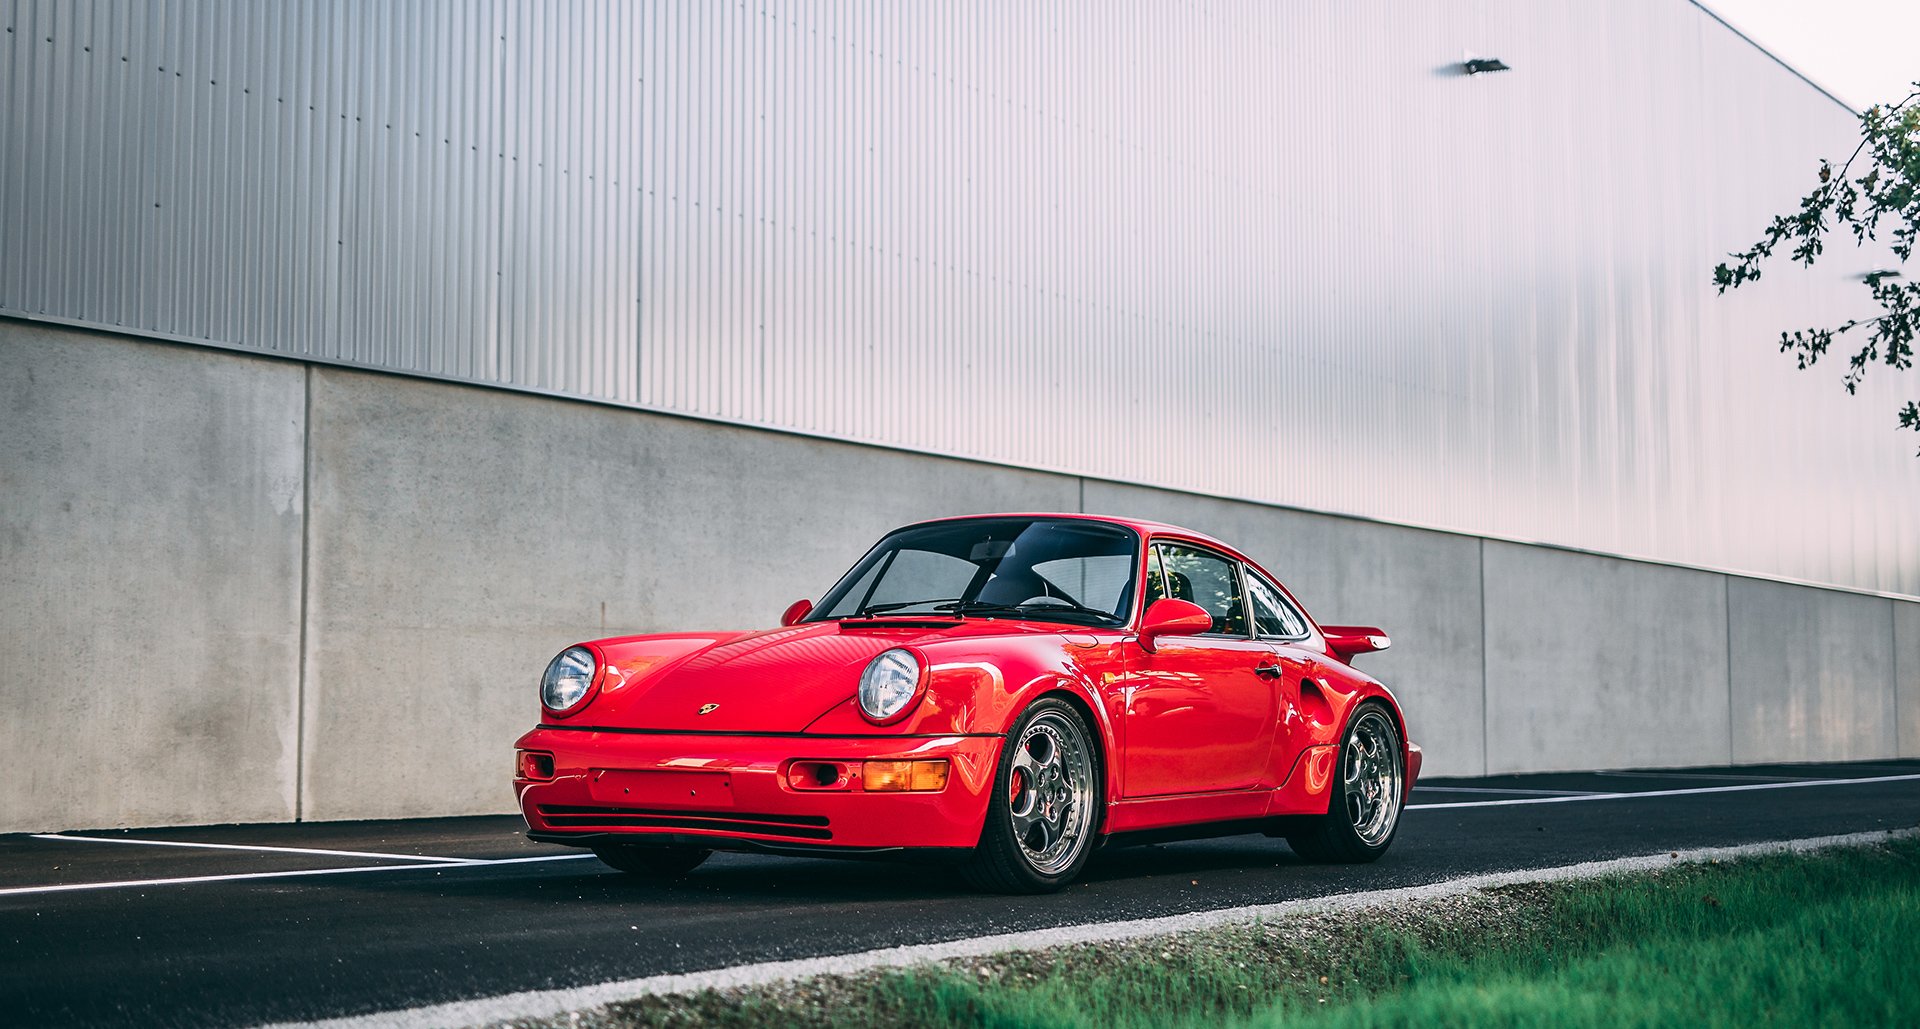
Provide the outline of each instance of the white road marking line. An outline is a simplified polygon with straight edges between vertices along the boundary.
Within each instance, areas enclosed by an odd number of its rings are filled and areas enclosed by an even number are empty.
[[[441,864],[409,864],[262,872],[136,880],[78,883],[24,887],[0,888],[0,896],[32,895],[93,890],[139,888],[203,883],[292,878],[374,872],[397,872],[436,869],[470,869],[500,865],[585,859],[595,857],[590,853],[499,859],[462,859]]]
[[[577,860],[597,857],[592,852],[585,853],[573,853],[554,855],[539,855],[524,857],[496,859],[474,859],[476,863],[487,865],[495,865],[533,863],[566,860]]]
[[[1586,796],[1605,791],[1581,790],[1506,789],[1483,787],[1482,788],[1431,786],[1417,783],[1413,792],[1453,792],[1477,794],[1507,794],[1553,796]]]
[[[33,834],[31,838],[57,841],[123,844],[186,848],[225,850],[402,860],[430,863],[467,863],[483,860],[465,858],[386,853],[255,845],[202,843],[131,838],[108,838],[57,834]]]
[[[1689,779],[1743,781],[1807,781],[1810,777],[1802,776],[1773,776],[1671,772],[1601,771],[1590,773],[1598,776],[1664,779]]]
[[[827,975],[843,975],[1015,951],[1031,951],[1076,944],[1111,943],[1320,912],[1355,910],[1401,902],[1442,898],[1510,884],[1583,879],[1669,867],[1681,861],[1692,862],[1883,843],[1920,834],[1913,830],[1881,831],[1655,854],[1548,868],[1476,875],[1425,886],[1389,889],[1117,922],[1086,924],[876,950],[827,957],[768,962],[690,973],[661,975],[566,989],[529,992],[304,1023],[279,1023],[268,1029],[395,1029],[487,1025],[519,1019],[548,1018],[648,996],[689,994],[708,989],[722,990]]]
[[[1766,783],[1752,783],[1738,785],[1630,792],[1600,793],[1572,796],[1557,796],[1407,805],[1406,811],[1598,801],[1799,788],[1850,785],[1920,780],[1920,774]]]

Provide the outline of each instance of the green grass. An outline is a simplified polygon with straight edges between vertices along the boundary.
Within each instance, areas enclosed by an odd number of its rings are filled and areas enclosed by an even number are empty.
[[[1810,861],[1774,861],[1717,875],[1664,875],[1663,880],[1573,889],[1551,903],[1549,924],[1520,947],[1482,955],[1408,953],[1398,975],[1399,986],[1316,1011],[1291,998],[1248,1020],[1255,1025],[1303,1024],[1332,1027],[1424,1025],[1433,1026],[1911,1025],[1920,1019],[1920,966],[1913,951],[1920,938],[1920,853],[1908,845],[1899,856],[1859,853]]]
[[[990,1027],[1391,1026],[1920,1025],[1920,840],[1884,846],[1707,865],[1679,865],[1646,875],[1514,888],[1483,895],[1359,913],[1329,914],[1114,946],[1072,948],[728,994],[649,999],[598,1013],[595,1024],[896,1025]]]

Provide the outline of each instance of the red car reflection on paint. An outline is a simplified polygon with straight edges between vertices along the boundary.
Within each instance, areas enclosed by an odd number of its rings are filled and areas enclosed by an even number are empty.
[[[1308,861],[1371,862],[1387,850],[1422,760],[1391,692],[1349,662],[1389,643],[1378,628],[1316,625],[1274,578],[1227,544],[1170,525],[1076,514],[1007,514],[930,521],[891,532],[820,600],[795,602],[777,630],[743,633],[678,633],[601,639],[568,648],[553,660],[541,682],[542,723],[519,739],[515,787],[532,839],[591,848],[610,866],[643,876],[682,876],[717,849],[839,856],[900,852],[946,853],[978,888],[1010,892],[1052,891],[1072,880],[1101,843],[1256,832],[1283,837]]]

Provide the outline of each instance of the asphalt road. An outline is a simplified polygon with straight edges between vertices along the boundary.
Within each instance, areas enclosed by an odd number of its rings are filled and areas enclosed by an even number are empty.
[[[1282,842],[1257,836],[1106,850],[1095,855],[1083,883],[1048,898],[1009,898],[971,894],[940,870],[885,863],[720,855],[678,885],[636,883],[575,852],[525,842],[516,817],[70,833],[85,840],[0,835],[0,1021],[27,1024],[232,1025],[355,1014],[508,993],[1086,922],[1108,921],[1441,881],[1460,876],[1686,848],[1920,826],[1920,761],[1855,764],[1431,780],[1417,790],[1392,851],[1375,866],[1319,867],[1300,864]],[[1819,785],[1833,778],[1883,780]]]

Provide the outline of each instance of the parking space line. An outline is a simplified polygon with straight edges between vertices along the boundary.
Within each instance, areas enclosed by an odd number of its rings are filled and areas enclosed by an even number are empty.
[[[127,838],[108,838],[57,834],[33,834],[31,838],[56,841],[144,845],[151,846],[260,852],[402,860],[429,863],[476,863],[484,859],[477,859],[386,853],[256,845],[222,844]]]
[[[1679,796],[1752,791],[1865,784],[1920,780],[1920,774],[1871,777],[1760,783],[1632,792],[1600,793],[1572,796],[1550,796],[1408,805],[1404,810],[1448,809],[1594,801]]]
[[[1480,787],[1482,788],[1437,786],[1416,784],[1413,792],[1450,792],[1476,794],[1498,794],[1554,796],[1585,796],[1606,791],[1581,790],[1554,790]]]
[[[466,869],[502,865],[587,859],[595,856],[590,853],[580,853],[501,859],[465,859],[438,864],[387,865],[228,874],[22,887],[0,888],[0,897],[95,890],[136,888],[219,882],[306,877],[375,872],[407,872],[435,869]]]

